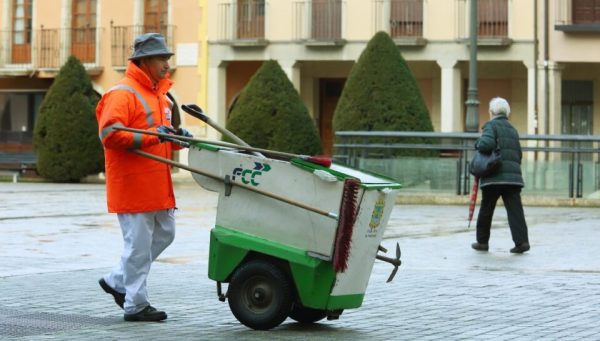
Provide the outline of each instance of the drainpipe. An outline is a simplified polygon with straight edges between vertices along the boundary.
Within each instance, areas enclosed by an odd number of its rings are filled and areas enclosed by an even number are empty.
[[[538,20],[538,1],[536,0],[534,3],[534,64],[534,80],[535,78],[534,87],[534,114],[535,122],[534,133],[536,136],[539,132],[539,112],[538,93],[539,89],[538,82],[538,69],[537,65],[539,57],[539,40],[538,33],[539,35]]]
[[[550,108],[549,70],[549,16],[548,12],[549,8],[549,0],[544,0],[544,68],[545,96],[544,100],[545,104],[546,116],[544,128],[545,128],[545,134],[549,134]],[[547,159],[547,152],[546,157]]]

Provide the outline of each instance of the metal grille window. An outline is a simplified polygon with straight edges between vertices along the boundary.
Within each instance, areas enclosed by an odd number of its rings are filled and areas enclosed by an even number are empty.
[[[508,37],[508,0],[478,0],[478,35],[481,37],[488,37],[492,38],[497,37]]]
[[[237,5],[237,39],[251,39],[264,38],[265,16],[265,0],[238,0]]]
[[[393,38],[400,37],[422,37],[423,33],[423,0],[392,0],[390,11],[390,33]]]
[[[342,7],[342,0],[313,0],[312,5],[312,39],[319,40],[334,40],[341,39]]]
[[[572,6],[573,24],[581,24],[600,23],[600,0],[572,0]]]

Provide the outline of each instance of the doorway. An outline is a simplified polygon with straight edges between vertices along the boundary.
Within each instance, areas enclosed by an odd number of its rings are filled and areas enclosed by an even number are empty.
[[[333,151],[334,137],[333,124],[332,126],[333,117],[337,104],[342,92],[346,79],[334,78],[324,78],[319,80],[319,131],[323,149],[323,153],[326,155],[332,155]]]
[[[583,81],[567,80],[562,82],[561,129],[561,134],[576,135],[593,135],[593,81]],[[590,147],[593,145],[589,142],[579,142],[579,147]],[[587,153],[581,155],[582,159],[591,159],[592,155]],[[562,146],[573,146],[574,142],[565,142]]]

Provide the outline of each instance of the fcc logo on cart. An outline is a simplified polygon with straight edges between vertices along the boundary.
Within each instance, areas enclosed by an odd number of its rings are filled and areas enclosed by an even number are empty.
[[[253,186],[257,186],[260,185],[260,177],[264,173],[268,172],[271,168],[268,164],[264,163],[254,162],[254,168],[243,168],[242,166],[234,168],[232,172],[232,181],[236,181],[238,177],[243,184],[249,184]]]

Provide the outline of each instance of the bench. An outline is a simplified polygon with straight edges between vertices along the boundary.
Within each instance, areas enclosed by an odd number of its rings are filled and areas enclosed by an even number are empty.
[[[33,153],[10,153],[0,152],[0,176],[11,176],[13,184],[17,182],[19,177],[23,174],[30,170],[35,170],[35,166],[37,161],[37,156]]]

